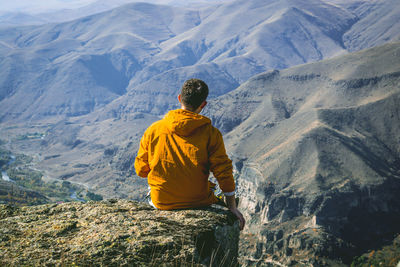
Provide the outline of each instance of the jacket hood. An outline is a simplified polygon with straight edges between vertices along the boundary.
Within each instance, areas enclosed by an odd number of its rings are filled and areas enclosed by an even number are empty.
[[[168,112],[164,118],[164,119],[167,124],[170,131],[175,133],[181,136],[189,136],[194,131],[198,128],[202,126],[207,124],[211,124],[211,120],[208,118],[199,114],[187,110],[179,109],[177,110],[173,110]]]

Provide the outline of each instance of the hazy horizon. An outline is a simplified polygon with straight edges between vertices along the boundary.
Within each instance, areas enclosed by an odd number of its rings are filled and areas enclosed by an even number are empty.
[[[94,2],[97,0],[39,0],[31,1],[27,0],[13,1],[0,0],[0,12],[18,12],[35,13],[60,9],[67,8],[77,8]]]
[[[71,9],[83,7],[92,3],[99,2],[98,0],[33,0],[35,1],[24,0],[14,1],[0,0],[0,12],[20,12],[32,14],[39,13],[55,11],[63,9]],[[193,3],[206,2],[223,2],[223,0],[182,0],[150,0],[146,1],[142,0],[115,0],[113,1],[121,4],[131,2],[144,2],[160,4],[179,5],[188,5],[189,2]],[[110,4],[110,1],[104,1],[105,4]]]

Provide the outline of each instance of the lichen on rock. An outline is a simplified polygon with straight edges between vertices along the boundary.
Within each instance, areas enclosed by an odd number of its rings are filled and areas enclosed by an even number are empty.
[[[238,222],[230,212],[221,208],[211,207],[202,209],[171,211],[162,211],[154,209],[147,204],[124,200],[106,200],[108,201],[81,203],[77,202],[21,207],[11,207],[7,205],[0,205],[0,265],[5,266],[43,265],[114,266],[157,266],[161,265],[172,266],[191,265],[195,266],[214,265],[233,266],[237,265],[239,231]]]

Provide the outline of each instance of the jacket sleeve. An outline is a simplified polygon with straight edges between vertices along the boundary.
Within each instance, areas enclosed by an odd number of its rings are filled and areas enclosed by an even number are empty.
[[[137,175],[141,177],[146,178],[147,176],[150,171],[150,167],[148,161],[148,140],[146,132],[145,132],[140,142],[140,144],[136,159],[134,164],[135,170]]]
[[[214,175],[218,182],[219,186],[224,193],[235,192],[235,184],[233,176],[233,171],[232,162],[227,155],[226,152],[223,140],[222,135],[219,130],[212,126],[212,131],[209,146],[209,157],[210,169]]]

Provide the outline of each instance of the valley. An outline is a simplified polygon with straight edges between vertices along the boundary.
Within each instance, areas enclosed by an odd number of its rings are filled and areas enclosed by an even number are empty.
[[[374,260],[370,253],[382,250],[388,257],[385,262],[395,261],[392,251],[400,231],[400,203],[397,196],[400,188],[400,10],[396,1],[315,0],[311,1],[235,0],[193,8],[186,6],[168,6],[146,3],[133,3],[69,20],[25,26],[0,27],[0,160],[3,178],[0,182],[0,197],[3,202],[19,205],[119,198],[142,201],[148,192],[146,180],[136,176],[133,164],[141,137],[145,129],[171,109],[179,108],[177,97],[183,82],[190,77],[202,78],[211,88],[208,104],[203,112],[223,134],[228,153],[233,161],[240,206],[248,222],[240,242],[240,258],[243,266],[263,265],[298,266],[347,266],[354,262],[360,265]]]
[[[93,193],[89,191],[87,186],[79,182],[72,182],[61,179],[52,178],[36,168],[37,164],[32,157],[22,154],[14,155],[9,151],[0,147],[0,167],[2,175],[2,180],[0,186],[0,199],[1,203],[6,203],[16,205],[34,205],[48,203],[59,203],[73,201],[102,200],[102,196]]]

